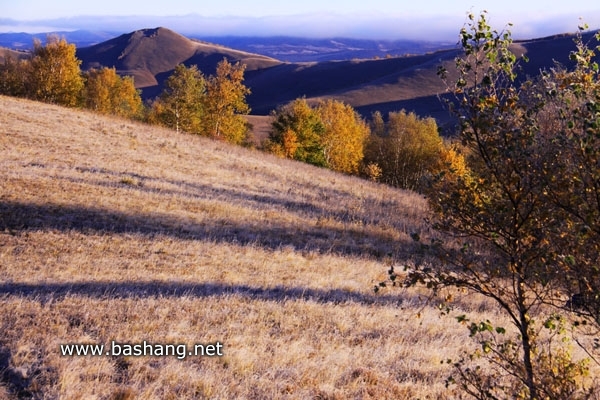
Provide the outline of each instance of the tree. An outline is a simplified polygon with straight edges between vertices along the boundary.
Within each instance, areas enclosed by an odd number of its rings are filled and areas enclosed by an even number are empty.
[[[389,113],[388,122],[384,122],[380,113],[374,113],[371,124],[373,133],[369,139],[365,160],[365,164],[377,164],[381,170],[381,182],[397,187],[414,190],[419,190],[423,180],[427,175],[439,170],[441,158],[446,150],[443,140],[439,135],[437,125],[434,119],[430,118],[424,119],[419,118],[416,114],[401,111]]]
[[[463,56],[456,59],[458,78],[449,88],[455,99],[450,105],[459,122],[460,141],[467,147],[468,174],[462,178],[439,173],[426,193],[434,215],[434,227],[449,241],[445,243],[436,241],[424,248],[432,249],[440,261],[433,269],[421,263],[409,274],[408,285],[424,284],[438,292],[443,288],[459,288],[478,293],[492,300],[506,313],[515,329],[514,333],[489,321],[471,321],[463,314],[457,319],[469,328],[470,336],[476,338],[481,349],[454,363],[459,382],[465,392],[479,399],[513,398],[540,399],[584,398],[588,393],[581,379],[587,372],[585,361],[572,361],[569,351],[562,346],[564,323],[559,311],[549,315],[542,313],[543,306],[555,304],[562,294],[565,269],[560,267],[561,252],[552,239],[565,227],[548,200],[548,181],[542,178],[549,166],[543,146],[549,143],[540,130],[540,122],[545,113],[547,103],[541,86],[530,80],[517,83],[518,64],[516,57],[510,50],[511,39],[509,31],[502,32],[492,31],[486,20],[486,14],[482,13],[477,21],[471,14],[469,23],[460,33]],[[483,358],[489,361],[490,374],[479,368],[470,368],[469,359]],[[390,279],[396,281],[393,267],[390,271]],[[445,78],[445,69],[439,72]]]
[[[34,47],[33,56],[30,61],[27,76],[26,95],[36,100],[72,107],[79,105],[84,84],[80,68],[81,61],[76,58],[76,50],[75,45],[67,43],[65,39],[60,39],[55,36],[48,36],[46,45],[42,46],[39,40],[34,41]]]
[[[350,106],[339,101],[333,100],[321,101],[314,107],[310,106],[305,98],[300,98],[273,112],[272,129],[264,146],[266,150],[284,157],[294,159],[348,174],[358,174],[364,155],[364,146],[370,131],[368,126],[355,110]]]
[[[541,137],[544,162],[540,177],[544,183],[549,203],[553,205],[558,227],[553,233],[553,241],[563,255],[559,260],[562,266],[567,293],[579,297],[578,311],[583,312],[600,328],[600,117],[600,69],[597,62],[597,52],[600,48],[600,32],[595,35],[596,46],[592,47],[583,42],[582,33],[587,27],[583,24],[575,40],[576,50],[571,53],[571,59],[575,64],[574,70],[569,71],[562,67],[557,67],[543,75],[539,82],[539,95],[544,97],[544,106],[539,122],[545,135]]]
[[[135,88],[133,78],[131,77],[120,77],[114,68],[103,68],[99,70],[93,68],[85,73],[85,97],[84,101],[86,107],[104,114],[109,114],[132,118],[138,118],[142,115],[143,105],[139,91]]]
[[[206,83],[206,90],[207,94],[204,98],[205,117],[202,123],[205,134],[214,138],[221,138],[231,143],[240,144],[245,141],[248,130],[248,124],[242,115],[250,113],[250,109],[246,101],[246,97],[251,91],[243,84],[246,65],[239,63],[231,64],[224,58],[217,66],[216,75],[209,77]]]
[[[324,151],[325,161],[328,167],[332,170],[349,174],[357,174],[364,156],[364,146],[370,132],[369,127],[359,115],[351,106],[335,100],[327,100],[319,103],[316,109],[316,113],[319,117],[324,127],[324,134],[321,139],[322,144]]]
[[[267,151],[289,158],[305,162],[322,167],[327,167],[327,163],[323,141],[323,137],[325,134],[325,125],[316,111],[308,103],[305,98],[300,98],[280,108],[272,113],[272,129],[269,134],[269,138],[264,146]]]
[[[206,82],[202,73],[198,69],[196,65],[190,67],[180,64],[175,69],[173,73],[167,80],[165,84],[165,88],[160,96],[160,98],[153,103],[149,118],[150,122],[155,122],[174,129],[178,132],[181,131],[192,133],[203,134],[203,120],[206,116],[206,110],[205,106],[206,98]]]
[[[9,54],[5,54],[4,63],[0,67],[0,94],[18,97],[22,97],[26,95],[25,88],[27,64],[25,61],[20,60],[16,60]]]

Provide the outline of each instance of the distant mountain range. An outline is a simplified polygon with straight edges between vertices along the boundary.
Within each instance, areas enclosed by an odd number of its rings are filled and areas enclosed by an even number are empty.
[[[392,40],[379,40],[340,38],[333,38],[325,39],[279,36],[267,37],[227,36],[200,36],[194,35],[189,38],[217,44],[239,50],[264,55],[288,62],[306,62],[359,59],[420,54],[445,48],[453,47],[455,43],[440,41]],[[75,30],[52,33],[66,39],[69,43],[73,43],[79,48],[98,44],[121,35],[121,33],[102,31]],[[0,33],[0,47],[4,47],[18,50],[32,50],[34,38],[44,42],[49,33],[32,34],[28,33]]]
[[[44,43],[48,35],[56,35],[60,37],[64,37],[69,43],[73,43],[78,47],[85,47],[100,43],[115,37],[121,33],[112,32],[77,30],[75,31],[64,31],[30,34],[32,33],[0,33],[0,47],[3,47],[16,50],[31,50],[35,39],[39,40]]]
[[[437,41],[393,40],[395,41],[342,38],[319,39],[294,37],[252,37],[230,36],[217,36],[213,37],[196,37],[196,38],[241,50],[269,56],[287,62],[304,62],[380,58],[421,54],[446,48],[453,48],[457,43]]]
[[[234,62],[239,61],[247,65],[245,84],[253,91],[248,98],[253,114],[264,115],[281,105],[300,97],[305,97],[310,101],[334,97],[351,105],[366,117],[377,110],[383,113],[404,109],[421,115],[434,117],[442,124],[450,119],[439,98],[446,88],[437,75],[437,67],[444,64],[450,71],[460,50],[442,43],[437,50],[434,44],[422,42],[412,43],[412,55],[400,55],[402,47],[394,47],[393,42],[359,41],[340,39],[321,40],[280,38],[209,38],[203,41],[186,37],[166,28],[139,30],[102,41],[104,33],[96,33],[95,39],[80,32],[80,38],[99,42],[90,46],[78,46],[77,57],[82,60],[82,68],[115,67],[120,74],[134,76],[137,87],[141,89],[144,98],[151,99],[159,94],[166,79],[178,64],[195,65],[207,75],[213,73],[218,62],[224,58]],[[523,64],[524,74],[537,75],[541,69],[553,67],[555,62],[569,64],[569,52],[575,49],[572,35],[565,34],[513,43],[513,51],[519,55],[526,53],[531,61]],[[314,61],[310,62],[288,61],[303,51],[318,60],[339,57],[341,61]],[[0,34],[0,44],[6,47],[24,48],[13,44],[27,40],[22,36],[13,36],[9,46],[5,34]],[[385,55],[375,58],[368,52],[378,49]],[[350,57],[353,51],[369,57]],[[71,36],[64,35],[68,41],[78,43]],[[591,40],[593,33],[588,33],[585,40]]]

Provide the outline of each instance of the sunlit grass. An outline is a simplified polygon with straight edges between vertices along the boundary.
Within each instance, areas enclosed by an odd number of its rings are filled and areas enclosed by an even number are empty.
[[[412,289],[373,293],[372,286],[384,278],[389,262],[408,262],[415,248],[409,234],[416,232],[427,237],[426,204],[419,195],[194,136],[180,135],[168,130],[0,96],[0,397],[128,399],[264,398],[454,398],[443,386],[449,371],[442,362],[470,345],[465,328],[424,303],[428,293]],[[60,356],[58,345],[68,343],[108,344],[112,341],[127,343],[224,343],[224,357],[68,357]],[[486,302],[470,300],[459,303],[477,317],[489,318],[498,312]]]

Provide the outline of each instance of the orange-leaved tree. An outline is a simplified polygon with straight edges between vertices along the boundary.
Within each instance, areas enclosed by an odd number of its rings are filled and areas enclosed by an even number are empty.
[[[519,398],[532,400],[586,398],[593,392],[593,382],[586,381],[587,360],[574,360],[567,345],[566,322],[560,308],[551,308],[563,297],[564,283],[570,271],[561,260],[565,257],[558,237],[573,234],[565,229],[565,214],[547,197],[551,189],[548,168],[562,175],[561,169],[549,161],[552,152],[546,148],[557,144],[542,127],[549,107],[548,85],[532,79],[518,80],[518,59],[511,49],[512,38],[509,31],[496,32],[490,28],[484,11],[477,19],[470,13],[468,25],[461,30],[459,39],[464,54],[456,59],[457,77],[448,87],[455,100],[450,105],[459,123],[458,134],[467,151],[467,176],[438,174],[425,192],[433,211],[434,226],[445,241],[424,245],[438,256],[435,265],[416,264],[408,276],[407,285],[424,284],[436,291],[455,288],[484,296],[493,302],[508,318],[513,327],[498,326],[492,321],[471,321],[467,315],[458,315],[457,320],[467,326],[471,337],[475,338],[479,348],[457,360],[450,361],[457,373],[447,381],[459,383],[464,392],[479,399]],[[559,102],[556,116],[558,122],[565,115],[577,122],[567,122],[565,126],[586,124],[590,119],[581,119],[579,114],[561,113]],[[471,363],[476,359],[487,362],[485,368]],[[392,267],[389,279],[398,279]],[[440,74],[446,78],[446,71],[440,68]],[[569,187],[581,191],[576,184]]]

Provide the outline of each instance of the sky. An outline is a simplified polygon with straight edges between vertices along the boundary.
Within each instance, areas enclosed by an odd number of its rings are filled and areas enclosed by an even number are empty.
[[[280,0],[212,0],[208,1],[188,0],[103,0],[99,1],[47,0],[0,0],[0,31],[7,32],[89,29],[126,32],[137,29],[164,26],[184,34],[193,32],[209,36],[226,35],[278,35],[324,37],[358,37],[378,39],[426,38],[454,40],[466,20],[466,14],[470,11],[476,13],[487,9],[493,28],[502,29],[510,22],[514,24],[511,30],[515,38],[530,38],[576,30],[581,18],[594,29],[600,28],[600,1],[505,0],[501,1],[457,0],[415,0],[411,1],[373,0],[298,0],[291,2]]]

